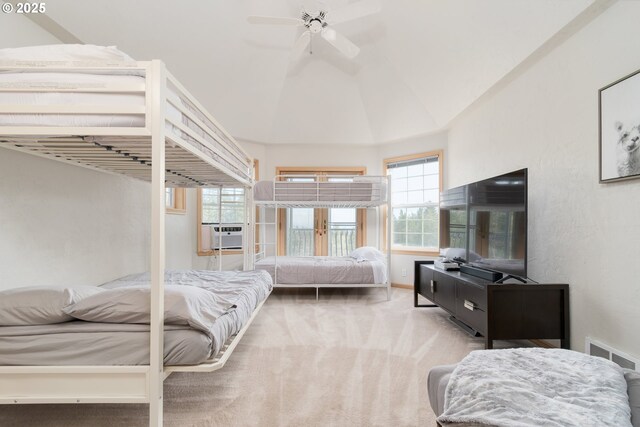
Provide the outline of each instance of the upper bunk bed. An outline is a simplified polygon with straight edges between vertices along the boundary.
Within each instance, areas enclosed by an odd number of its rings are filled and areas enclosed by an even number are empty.
[[[164,140],[165,162],[165,183],[166,187],[251,186],[253,169],[251,158],[229,134],[159,61],[138,62],[117,51],[100,52],[96,59],[86,59],[85,52],[73,53],[70,46],[65,46],[64,52],[50,47],[7,49],[0,55],[0,142],[1,146],[91,168],[125,175],[151,182],[152,161],[151,138],[157,136]],[[85,50],[88,46],[73,46]]]
[[[169,72],[162,61],[135,61],[113,48],[81,45],[53,46],[0,50],[0,146],[100,171],[126,176],[151,183],[150,316],[148,337],[149,349],[149,364],[140,366],[76,365],[0,366],[0,403],[149,403],[151,426],[162,426],[163,380],[173,371],[212,371],[222,367],[264,302],[259,304],[240,331],[232,337],[212,359],[195,366],[163,366],[165,257],[165,188],[170,187],[216,187],[229,186],[245,188],[246,218],[252,218],[253,161],[231,136]],[[244,265],[251,265],[253,245],[252,227],[248,227]]]
[[[278,175],[271,181],[258,181],[254,187],[254,200],[257,206],[279,207],[281,208],[290,207],[345,208],[373,208],[389,203],[388,196],[389,178],[385,176],[357,175],[297,175]]]

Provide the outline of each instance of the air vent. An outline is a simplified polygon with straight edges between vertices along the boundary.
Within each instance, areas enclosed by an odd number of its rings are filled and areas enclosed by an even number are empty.
[[[586,337],[585,342],[585,351],[587,354],[611,360],[626,369],[637,370],[640,368],[640,363],[637,359],[600,342],[594,340],[589,337]]]

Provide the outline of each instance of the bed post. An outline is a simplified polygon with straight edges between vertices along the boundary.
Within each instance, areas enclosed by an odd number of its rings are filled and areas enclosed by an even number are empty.
[[[274,231],[275,235],[274,242],[274,274],[273,278],[274,282],[274,286],[278,284],[277,277],[277,267],[279,247],[279,229],[278,231],[279,224],[279,220],[278,216],[279,212],[278,207],[276,189],[276,183],[279,179],[279,175],[274,177],[273,186],[274,210]]]
[[[243,232],[243,238],[246,242],[243,242],[244,256],[244,270],[252,270],[255,256],[255,208],[253,200],[253,187],[245,187],[245,211],[246,219],[245,223],[247,224],[246,229],[246,233]]]
[[[386,208],[387,212],[386,219],[386,240],[387,262],[387,300],[390,300],[391,271],[391,253],[392,225],[391,194],[391,175],[387,175],[386,180],[387,178],[387,199]]]
[[[222,242],[222,230],[223,226],[222,215],[222,193],[224,187],[220,184],[218,194],[218,240],[218,271],[222,271],[222,257],[223,253]],[[215,233],[215,228],[214,231]]]
[[[147,105],[146,126],[151,128],[152,158],[151,205],[151,264],[150,269],[151,277],[150,358],[149,389],[149,426],[154,427],[163,426],[163,367],[164,355],[163,346],[164,308],[165,229],[165,126],[166,72],[164,65],[161,61],[155,60],[150,63],[146,73]]]

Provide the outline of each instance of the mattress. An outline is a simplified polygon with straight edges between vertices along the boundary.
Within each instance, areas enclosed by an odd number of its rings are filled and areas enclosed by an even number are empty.
[[[267,271],[278,285],[295,284],[342,284],[346,285],[363,284],[386,284],[386,263],[378,261],[358,261],[350,257],[298,257],[285,256],[281,257],[267,257],[255,263],[255,269]],[[277,281],[275,275],[277,268]]]
[[[48,89],[55,88],[65,89],[74,88],[82,88],[87,89],[113,87],[138,86],[143,89],[145,80],[141,76],[125,75],[91,74],[71,73],[0,73],[0,88],[27,88],[40,87]],[[118,106],[145,106],[144,92],[138,93],[94,93],[86,92],[82,93],[66,92],[0,92],[0,104],[31,105]],[[0,125],[9,126],[59,126],[82,127],[90,126],[103,127],[144,127],[144,115],[66,114],[4,114],[0,115]],[[178,110],[170,106],[167,114],[174,119],[180,121],[181,114]]]
[[[258,181],[254,187],[254,200],[259,201],[306,202],[314,201],[337,202],[369,202],[384,201],[386,196],[386,187],[381,179],[377,177],[356,177],[353,182],[304,182],[284,181],[280,182],[268,181]]]
[[[0,327],[0,365],[141,365],[149,363],[149,324],[123,324],[74,321],[49,325]],[[164,283],[171,284],[197,286],[215,290],[216,295],[234,305],[234,309],[217,319],[208,334],[182,325],[164,325],[164,363],[168,365],[188,365],[202,363],[219,352],[227,339],[239,331],[247,322],[255,309],[268,295],[272,286],[272,279],[266,272],[258,271],[237,272],[233,271],[167,271]],[[102,285],[105,289],[149,284],[149,273],[144,273],[125,277]]]
[[[0,327],[0,365],[137,365],[149,363],[149,325],[133,324],[99,323],[78,321],[49,325]],[[204,362],[212,353],[213,341],[205,334],[187,326],[173,325],[165,325],[164,338],[164,363],[170,365],[198,364]]]

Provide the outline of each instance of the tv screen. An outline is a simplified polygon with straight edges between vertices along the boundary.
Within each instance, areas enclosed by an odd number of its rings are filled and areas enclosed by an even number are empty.
[[[442,248],[448,248],[444,253],[449,257],[457,253],[464,254],[463,258],[470,264],[474,266],[517,276],[527,277],[527,170],[523,169],[448,190],[442,194],[441,215],[441,224]],[[456,194],[466,194],[466,203],[462,204],[457,203],[449,205],[444,201],[454,199]],[[465,220],[460,219],[466,215]]]
[[[467,186],[462,186],[445,191],[441,194],[440,203],[440,248],[447,248],[445,256],[451,259],[459,259],[466,260],[467,256]]]

